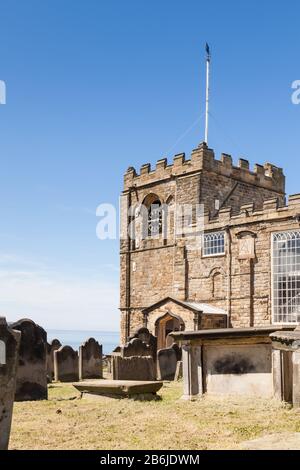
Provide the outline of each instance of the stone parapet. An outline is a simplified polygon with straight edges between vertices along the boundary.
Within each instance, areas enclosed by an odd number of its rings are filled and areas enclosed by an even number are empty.
[[[124,191],[132,187],[139,187],[157,182],[166,180],[195,172],[204,170],[231,178],[237,181],[248,184],[253,185],[283,194],[285,190],[285,178],[282,169],[268,162],[263,165],[255,164],[253,170],[250,169],[248,161],[242,158],[238,161],[238,166],[234,166],[231,155],[222,153],[220,160],[216,159],[213,150],[208,148],[205,143],[200,143],[199,147],[192,151],[190,159],[186,159],[185,153],[178,154],[174,156],[172,164],[168,164],[167,159],[165,158],[158,160],[155,168],[151,168],[150,163],[143,164],[138,174],[134,167],[129,167],[124,176]]]
[[[300,195],[298,194],[288,196],[288,201],[286,205],[280,207],[278,198],[272,198],[264,201],[262,209],[256,210],[254,203],[242,205],[238,213],[233,214],[230,206],[220,210],[217,216],[212,216],[210,212],[206,211],[204,214],[204,226],[206,230],[213,230],[225,226],[233,226],[243,224],[248,225],[254,222],[258,222],[262,221],[267,222],[274,219],[274,221],[289,218],[300,219]]]

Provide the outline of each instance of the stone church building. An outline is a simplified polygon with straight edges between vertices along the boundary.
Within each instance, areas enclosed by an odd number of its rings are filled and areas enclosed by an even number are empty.
[[[247,160],[241,159],[235,167],[230,155],[222,154],[220,160],[216,159],[214,152],[202,142],[187,161],[183,153],[175,156],[172,164],[168,164],[166,159],[159,160],[153,170],[148,163],[141,166],[139,175],[131,166],[124,175],[124,187],[121,197],[120,289],[121,339],[122,344],[140,327],[145,326],[158,338],[158,349],[168,346],[168,334],[175,330],[194,330],[212,328],[261,326],[273,324],[296,324],[300,318],[300,195],[291,195],[286,203],[285,190],[285,180],[282,169],[271,164],[257,165],[251,171]],[[187,217],[181,208],[189,208]],[[198,222],[201,218],[201,231]]]

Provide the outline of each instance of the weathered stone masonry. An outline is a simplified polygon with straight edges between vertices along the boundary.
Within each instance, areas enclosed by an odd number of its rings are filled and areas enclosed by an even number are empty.
[[[285,206],[285,180],[282,170],[269,163],[254,166],[254,171],[250,171],[248,161],[240,159],[237,167],[233,166],[231,157],[223,153],[220,160],[215,159],[213,151],[203,143],[191,153],[191,160],[185,160],[184,154],[176,155],[171,166],[163,159],[158,161],[153,171],[148,164],[142,166],[139,176],[131,166],[124,176],[124,189],[121,196],[122,224],[133,221],[135,232],[139,233],[139,214],[134,212],[128,216],[127,209],[155,199],[175,209],[182,204],[203,204],[205,209],[204,220],[205,233],[225,231],[225,254],[204,257],[201,249],[191,249],[188,236],[182,237],[175,236],[173,219],[160,237],[136,237],[135,242],[128,236],[121,241],[120,250],[121,276],[120,282],[121,338],[122,343],[140,327],[147,324],[152,334],[156,334],[153,318],[159,316],[156,310],[147,316],[145,312],[153,305],[170,296],[178,300],[212,306],[227,313],[228,326],[237,327],[259,326],[272,324],[271,273],[271,233],[278,231],[299,229],[300,195],[291,196]],[[191,310],[189,319],[184,322],[185,329],[196,328]],[[183,317],[180,313],[171,311],[166,302],[165,312]]]

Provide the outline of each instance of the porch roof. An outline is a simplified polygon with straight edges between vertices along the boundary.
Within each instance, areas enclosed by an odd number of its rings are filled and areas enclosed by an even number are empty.
[[[204,313],[205,314],[223,314],[227,315],[227,312],[223,309],[219,308],[209,304],[203,303],[192,302],[182,301],[182,304],[184,304],[188,307],[190,307],[198,311],[200,311]]]
[[[143,309],[143,312],[147,314],[149,312],[170,301],[174,302],[195,312],[200,312],[204,314],[228,315],[226,311],[220,308],[214,306],[210,304],[196,302],[180,300],[171,296],[169,296]]]

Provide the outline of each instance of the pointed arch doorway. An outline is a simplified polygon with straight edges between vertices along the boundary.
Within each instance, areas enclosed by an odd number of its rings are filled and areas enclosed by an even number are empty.
[[[162,316],[157,319],[155,323],[155,335],[157,338],[157,349],[163,349],[167,347],[171,346],[172,342],[168,336],[170,332],[177,331],[181,331],[185,329],[185,326],[182,318],[168,311]]]

